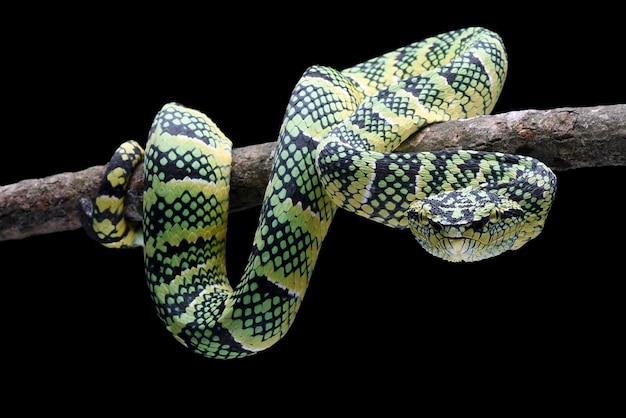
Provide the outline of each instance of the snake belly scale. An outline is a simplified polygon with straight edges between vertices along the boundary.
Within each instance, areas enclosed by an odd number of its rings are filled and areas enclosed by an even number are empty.
[[[294,321],[311,278],[323,242],[338,207],[395,228],[409,228],[428,253],[452,261],[475,261],[519,248],[541,232],[554,197],[557,179],[547,166],[530,157],[466,150],[395,154],[393,150],[412,133],[429,124],[490,113],[500,94],[507,70],[506,52],[499,36],[485,28],[471,27],[436,35],[340,71],[324,66],[309,67],[293,89],[279,134],[276,151],[249,258],[238,284],[232,287],[224,265],[232,143],[204,113],[173,103],[166,104],[155,117],[144,152],[135,140],[122,144],[109,164],[96,199],[82,199],[81,216],[86,232],[104,245],[115,248],[143,246],[147,284],[161,321],[180,343],[199,354],[220,360],[244,357],[270,347],[283,337]],[[123,217],[124,197],[132,170],[144,160],[144,216],[142,226],[130,224]]]

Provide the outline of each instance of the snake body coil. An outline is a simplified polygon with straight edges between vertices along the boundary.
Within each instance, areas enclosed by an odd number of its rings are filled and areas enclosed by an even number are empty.
[[[463,150],[397,154],[392,152],[405,138],[427,124],[491,113],[508,71],[505,51],[499,35],[483,28],[474,27],[446,33],[420,41],[342,71],[322,66],[310,67],[295,86],[285,114],[250,256],[237,287],[231,287],[225,269],[225,246],[232,144],[203,113],[173,103],[165,105],[153,122],[145,152],[133,140],[122,145],[112,159],[92,209],[84,202],[84,226],[91,236],[109,247],[144,246],[144,263],[149,288],[160,318],[179,342],[206,357],[229,359],[256,353],[276,343],[291,327],[315,267],[319,251],[338,206],[394,228],[410,228],[427,252],[451,261],[475,261],[518,248],[541,232],[553,199],[556,183],[554,174],[541,162],[524,156]],[[135,228],[123,218],[123,199],[130,174],[143,157],[145,170],[144,219],[142,228]]]

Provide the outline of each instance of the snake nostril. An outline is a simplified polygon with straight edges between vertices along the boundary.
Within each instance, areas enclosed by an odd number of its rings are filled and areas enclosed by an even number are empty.
[[[432,230],[436,233],[437,233],[441,232],[442,228],[442,225],[439,223],[435,221],[429,220],[428,224]]]
[[[489,218],[482,218],[478,220],[473,222],[472,223],[472,227],[473,229],[478,231],[483,229],[487,224],[489,222]]]

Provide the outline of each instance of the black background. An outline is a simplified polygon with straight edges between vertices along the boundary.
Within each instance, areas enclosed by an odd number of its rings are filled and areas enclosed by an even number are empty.
[[[107,251],[78,230],[0,243],[3,315],[4,379],[20,393],[64,392],[54,402],[66,408],[76,394],[95,401],[137,397],[145,404],[172,403],[198,391],[207,412],[227,394],[257,394],[253,409],[288,398],[304,404],[325,402],[329,393],[343,405],[378,403],[419,408],[423,399],[438,395],[449,400],[473,389],[483,394],[473,400],[489,404],[492,396],[529,409],[536,399],[552,400],[551,409],[575,399],[578,406],[594,408],[612,399],[616,391],[605,381],[617,372],[616,363],[623,353],[623,261],[625,228],[620,205],[626,173],[623,168],[607,167],[560,172],[557,198],[543,234],[522,249],[485,262],[460,265],[435,260],[418,247],[408,232],[397,232],[340,212],[332,226],[298,317],[288,335],[271,349],[240,361],[216,361],[192,354],[172,339],[156,317],[143,280],[141,251]],[[158,9],[149,14],[132,14],[127,10],[39,10],[35,19],[28,11],[4,18],[17,24],[3,35],[4,103],[1,184],[104,164],[119,143],[132,138],[143,142],[153,117],[164,103],[174,100],[207,113],[238,146],[275,140],[290,92],[306,67],[315,63],[343,68],[430,35],[470,25],[482,25],[502,34],[509,56],[509,75],[494,114],[515,110],[625,103],[623,64],[617,58],[623,51],[624,33],[617,9],[573,10],[571,4],[550,14],[541,7],[516,5],[491,17],[466,5],[460,12],[452,6],[387,4],[382,12],[356,12],[365,5],[334,12],[334,6],[302,4],[302,12],[235,5],[232,11],[212,12],[183,6]],[[248,254],[259,208],[230,216],[228,259],[231,278],[239,277]]]

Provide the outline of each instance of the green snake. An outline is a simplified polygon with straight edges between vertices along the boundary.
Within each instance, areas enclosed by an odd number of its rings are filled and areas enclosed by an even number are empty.
[[[294,88],[285,113],[249,259],[241,278],[233,288],[227,278],[225,253],[232,143],[206,115],[173,102],[165,105],[154,118],[145,151],[135,140],[120,145],[110,162],[95,200],[82,199],[81,215],[86,232],[104,245],[116,248],[143,246],[146,279],[160,319],[180,343],[197,353],[211,358],[230,359],[251,355],[272,346],[283,337],[293,323],[314,270],[321,246],[338,207],[394,228],[411,230],[425,251],[448,261],[477,261],[519,248],[541,233],[556,190],[556,178],[550,169],[538,160],[526,156],[467,150],[448,150],[418,153],[393,153],[406,137],[429,124],[491,113],[500,94],[508,67],[505,49],[500,36],[485,28],[471,27],[432,36],[341,71],[318,64],[307,69]],[[135,225],[123,218],[124,198],[131,173],[143,159],[145,188],[142,225]]]

